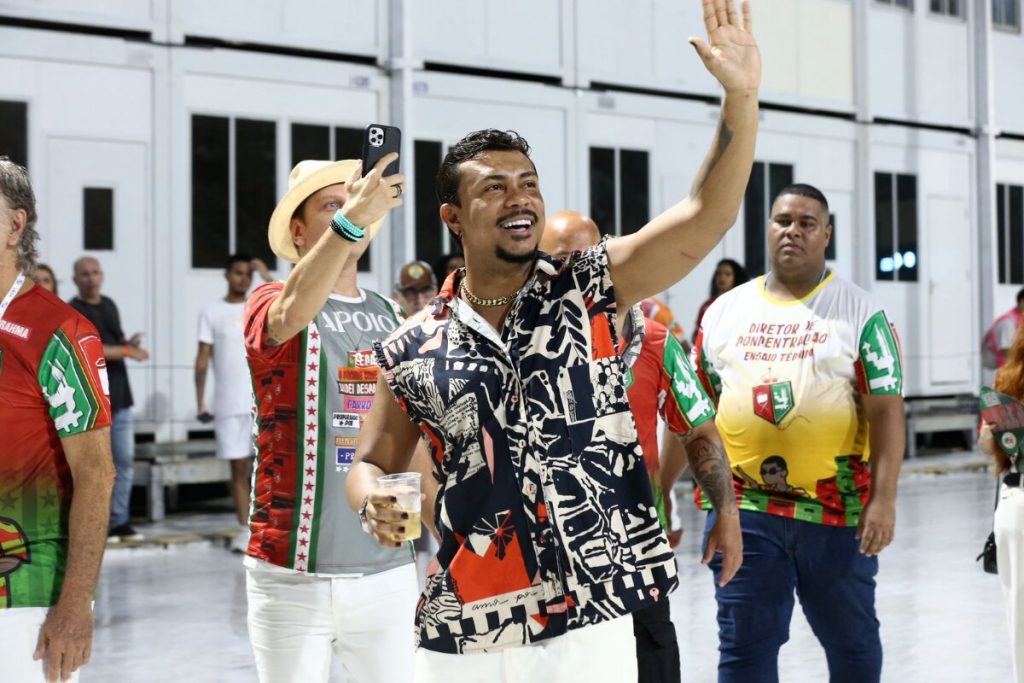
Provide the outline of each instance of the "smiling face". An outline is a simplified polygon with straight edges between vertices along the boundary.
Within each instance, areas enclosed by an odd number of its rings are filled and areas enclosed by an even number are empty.
[[[517,151],[486,151],[479,157],[462,163],[459,167],[459,207],[449,202],[441,206],[442,219],[461,238],[464,251],[469,261],[501,262],[515,264],[529,263],[535,259],[544,223],[544,204],[535,167],[528,157]]]
[[[825,266],[825,251],[831,236],[832,229],[827,212],[820,202],[810,197],[790,194],[778,196],[773,206],[768,231],[768,241],[773,271],[812,276],[822,272]]]

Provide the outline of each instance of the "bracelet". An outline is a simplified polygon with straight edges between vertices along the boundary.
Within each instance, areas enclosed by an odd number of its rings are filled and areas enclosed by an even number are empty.
[[[341,237],[351,242],[358,242],[365,236],[365,230],[356,226],[344,216],[340,210],[335,213],[330,225],[333,230]]]
[[[133,346],[126,344],[122,346],[122,351],[123,357],[128,358],[126,357],[131,357],[132,350]]]

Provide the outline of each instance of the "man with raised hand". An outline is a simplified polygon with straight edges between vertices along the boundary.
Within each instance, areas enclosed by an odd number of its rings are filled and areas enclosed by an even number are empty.
[[[439,298],[375,348],[383,372],[376,401],[359,437],[359,458],[347,485],[350,506],[363,511],[372,534],[385,545],[396,548],[403,520],[375,484],[379,474],[405,471],[421,434],[431,447],[439,490],[435,512],[441,538],[437,572],[429,577],[417,611],[417,680],[424,683],[457,679],[500,681],[548,677],[619,683],[638,678],[631,619],[621,618],[665,598],[677,585],[675,559],[660,524],[626,396],[625,369],[617,353],[616,314],[681,280],[715,245],[734,222],[751,171],[758,119],[759,53],[749,29],[749,8],[745,2],[742,21],[732,1],[704,0],[709,43],[691,39],[707,68],[725,89],[717,136],[688,196],[633,234],[614,238],[562,263],[537,253],[545,219],[540,179],[525,140],[511,131],[485,130],[471,133],[450,148],[439,169],[437,187],[443,221],[462,243],[467,267],[448,278]]]
[[[773,204],[767,233],[771,271],[720,296],[706,311],[695,347],[701,379],[718,404],[717,424],[734,472],[744,541],[744,565],[729,584],[722,586],[718,580],[724,569],[717,559],[710,564],[716,581],[720,643],[720,683],[778,682],[778,650],[787,640],[795,593],[812,628],[825,650],[832,682],[869,683],[880,680],[882,652],[874,603],[878,555],[893,539],[897,482],[905,446],[902,363],[896,335],[886,314],[867,292],[833,274],[824,257],[832,233],[826,196],[810,185],[796,184],[783,189]],[[717,518],[713,511],[707,520],[706,540]]]
[[[270,217],[269,244],[280,258],[296,264],[285,282],[269,282],[253,291],[245,305],[245,345],[252,376],[258,428],[250,539],[246,559],[249,629],[260,681],[327,681],[335,652],[349,680],[382,683],[412,680],[413,639],[411,625],[418,586],[411,544],[385,549],[364,533],[357,516],[345,503],[344,490],[362,421],[374,401],[378,370],[372,361],[371,344],[397,328],[401,317],[397,303],[357,285],[357,261],[390,210],[401,205],[402,175],[382,176],[383,170],[398,157],[390,153],[362,177],[359,161],[304,161],[295,166],[289,178],[289,189]]]

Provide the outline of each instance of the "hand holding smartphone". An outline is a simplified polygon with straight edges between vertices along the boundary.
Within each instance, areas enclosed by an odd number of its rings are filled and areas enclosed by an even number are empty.
[[[365,129],[364,134],[362,156],[362,167],[364,176],[387,154],[401,152],[401,132],[399,128],[380,124],[371,124]],[[399,161],[395,160],[385,168],[382,177],[386,178],[399,172]]]

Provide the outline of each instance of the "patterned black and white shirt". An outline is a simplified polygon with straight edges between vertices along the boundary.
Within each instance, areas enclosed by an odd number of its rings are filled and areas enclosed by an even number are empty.
[[[441,535],[437,572],[429,577],[415,617],[419,646],[437,652],[460,653],[528,644],[630,613],[667,596],[678,584],[674,557],[659,522],[627,397],[623,363],[616,353],[615,298],[603,244],[563,261],[540,255],[533,275],[512,304],[501,335],[456,296],[462,270],[450,276],[438,298],[376,347],[376,357],[396,398],[430,444],[439,487],[435,516]]]

